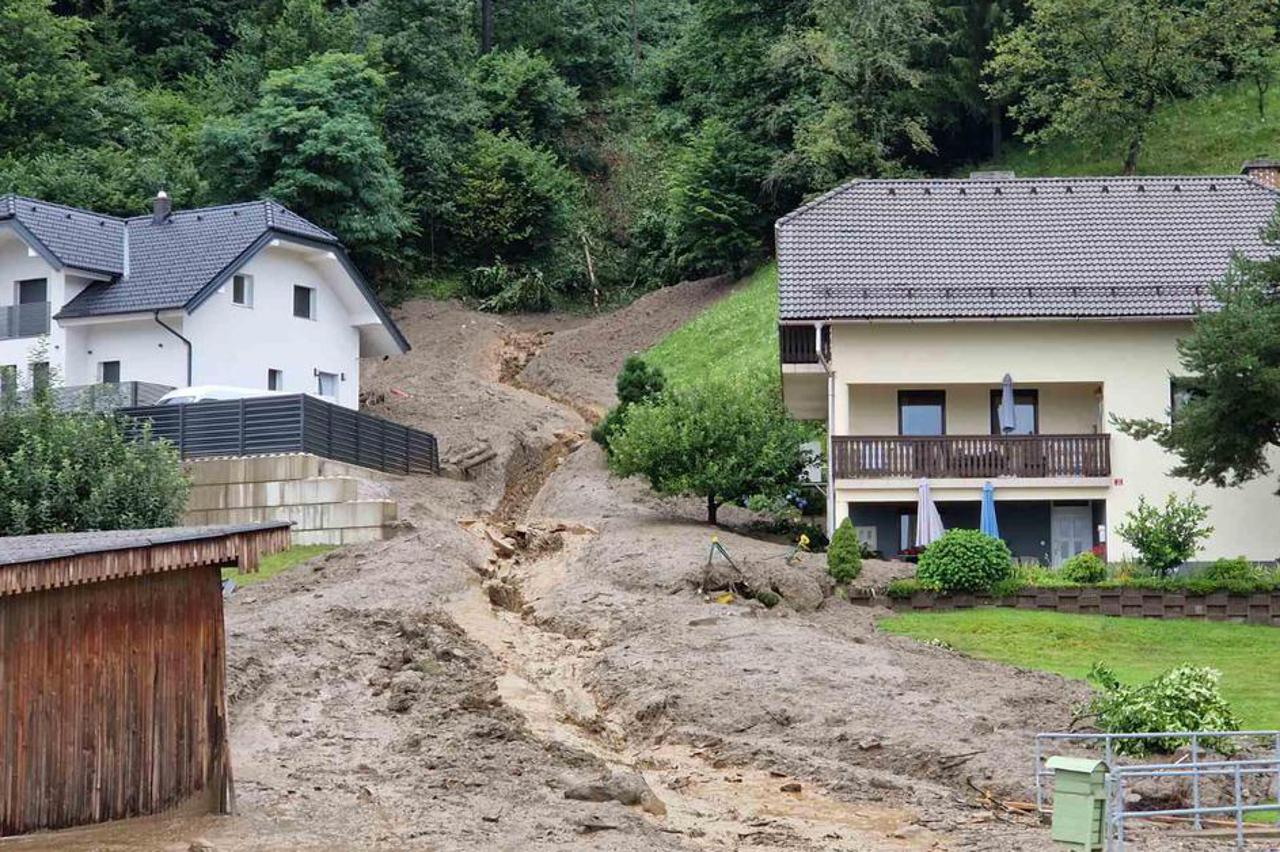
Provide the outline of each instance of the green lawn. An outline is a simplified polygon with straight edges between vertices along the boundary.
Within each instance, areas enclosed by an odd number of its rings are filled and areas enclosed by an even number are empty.
[[[1139,163],[1139,172],[1143,174],[1236,174],[1245,160],[1255,157],[1280,155],[1280,90],[1273,90],[1266,98],[1267,108],[1265,120],[1258,117],[1254,90],[1251,84],[1227,84],[1219,87],[1200,97],[1167,106],[1158,112]],[[1117,143],[1104,152],[1092,150],[1071,142],[1055,142],[1032,150],[1015,144],[1000,161],[983,167],[1014,170],[1021,176],[1075,176],[1120,174],[1123,158],[1123,143]]]
[[[778,370],[777,330],[778,312],[777,272],[775,264],[768,264],[757,271],[738,292],[714,304],[686,325],[670,334],[649,351],[646,360],[662,368],[674,385],[687,385],[699,380]]]
[[[233,578],[238,586],[245,586],[261,582],[311,559],[335,549],[332,545],[296,545],[284,551],[263,558],[256,573],[242,574],[235,568],[224,569],[222,573],[223,578]]]
[[[978,609],[943,613],[908,613],[881,620],[882,629],[920,639],[940,638],[966,655],[1051,672],[1082,679],[1095,661],[1106,661],[1124,682],[1139,682],[1184,662],[1214,667],[1222,672],[1222,690],[1246,728],[1280,728],[1280,690],[1276,686],[1280,665],[1280,628],[1187,620],[1150,620],[1001,609]]]

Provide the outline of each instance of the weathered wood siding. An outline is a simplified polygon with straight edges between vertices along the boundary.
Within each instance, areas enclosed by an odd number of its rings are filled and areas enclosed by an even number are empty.
[[[198,794],[209,795],[212,808],[225,810],[229,768],[225,715],[225,647],[219,569],[206,565],[0,596],[0,827],[1,836],[156,813]]]

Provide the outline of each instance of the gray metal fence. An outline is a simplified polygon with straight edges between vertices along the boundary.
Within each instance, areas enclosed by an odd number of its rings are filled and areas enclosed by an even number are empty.
[[[152,437],[172,441],[183,458],[276,454],[302,452],[391,473],[439,473],[439,453],[436,438],[431,434],[301,394],[179,405],[130,407],[119,410],[137,424],[150,423]]]

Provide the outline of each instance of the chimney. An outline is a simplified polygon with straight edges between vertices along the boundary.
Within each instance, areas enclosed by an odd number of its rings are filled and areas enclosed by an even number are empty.
[[[169,218],[171,211],[171,201],[165,190],[160,190],[157,194],[153,201],[153,211],[152,224],[162,224]]]
[[[1253,181],[1269,188],[1280,189],[1280,160],[1264,158],[1260,158],[1247,161],[1242,165],[1241,173]]]

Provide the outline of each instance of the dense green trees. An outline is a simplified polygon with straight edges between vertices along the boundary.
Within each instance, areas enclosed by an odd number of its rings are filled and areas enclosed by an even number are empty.
[[[334,231],[353,248],[383,291],[401,294],[426,278],[471,283],[471,292],[493,308],[587,299],[596,304],[682,278],[744,269],[771,252],[772,221],[807,198],[849,178],[950,171],[998,150],[1008,113],[1029,141],[1064,133],[1091,138],[1122,132],[1136,162],[1146,121],[1156,103],[1194,91],[1216,77],[1249,80],[1264,94],[1275,72],[1276,0],[1206,0],[1168,5],[1151,0],[662,0],[224,0],[77,2],[6,0],[0,4],[0,192],[14,190],[119,214],[143,212],[156,189],[167,189],[180,207],[270,194]]]

